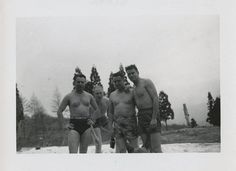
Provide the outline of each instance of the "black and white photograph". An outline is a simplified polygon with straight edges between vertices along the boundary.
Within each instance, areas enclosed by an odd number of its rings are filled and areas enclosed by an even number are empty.
[[[219,16],[215,15],[163,15],[161,16],[104,16],[17,18],[16,23],[16,72],[17,110],[17,152],[22,153],[128,153],[138,152],[153,153],[220,152],[220,79],[219,46]]]
[[[230,171],[236,169],[234,158],[236,151],[234,103],[235,91],[234,49],[235,42],[232,41],[236,27],[233,17],[233,2],[222,2],[214,0],[156,0],[138,1],[130,0],[71,0],[67,1],[43,0],[27,0],[15,1],[9,0],[0,3],[0,24],[3,25],[0,36],[0,47],[3,57],[0,68],[2,68],[1,91],[1,109],[2,117],[0,127],[2,138],[0,145],[2,153],[1,167],[6,171],[19,170],[55,170],[59,171],[68,170],[133,170],[137,171],[150,170],[174,170],[189,171],[210,170],[219,171],[225,169]]]

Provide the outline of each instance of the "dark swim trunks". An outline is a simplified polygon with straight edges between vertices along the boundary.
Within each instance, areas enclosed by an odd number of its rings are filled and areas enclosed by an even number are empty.
[[[99,127],[106,127],[108,124],[108,120],[106,116],[102,116],[102,117],[97,118],[94,125],[94,128]]]
[[[73,124],[73,130],[77,131],[81,136],[89,127],[90,129],[90,125],[88,125],[88,119],[70,119],[70,123]]]
[[[147,108],[149,109],[142,109],[138,111],[138,128],[139,134],[147,133],[146,134],[152,133],[161,132],[161,124],[160,119],[157,119],[157,126],[154,128],[150,128],[150,124],[152,117],[153,109],[151,108]]]
[[[127,117],[121,116],[115,118],[114,127],[114,133],[116,138],[124,138],[130,141],[135,139],[139,136],[138,135],[137,120],[135,116],[131,117]]]

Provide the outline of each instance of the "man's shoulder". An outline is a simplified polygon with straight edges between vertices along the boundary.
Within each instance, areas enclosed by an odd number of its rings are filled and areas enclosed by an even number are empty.
[[[89,92],[84,91],[84,93],[86,96],[93,97],[92,94],[88,93]]]
[[[105,95],[102,100],[105,102],[108,102],[109,100]]]
[[[147,85],[152,84],[153,83],[151,79],[146,78],[142,78],[141,81],[142,84]]]
[[[111,92],[110,97],[111,98],[116,95],[117,95],[117,91],[119,90],[114,90],[116,91]]]

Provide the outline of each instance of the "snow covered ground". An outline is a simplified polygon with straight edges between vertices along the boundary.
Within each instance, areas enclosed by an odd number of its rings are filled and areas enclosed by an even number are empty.
[[[220,152],[220,143],[181,143],[177,144],[164,144],[162,145],[162,149],[163,153],[175,153],[194,152],[207,152],[205,153],[212,152]],[[34,148],[21,148],[23,149],[19,152],[17,153],[24,154],[30,154],[37,153],[35,154],[42,153],[69,153],[68,151],[68,147],[65,146],[61,147],[55,146],[51,146],[53,147],[44,147],[38,150],[37,150]],[[115,150],[110,148],[109,144],[102,146],[102,153],[115,153]],[[95,153],[95,146],[89,146],[88,151],[88,153]]]

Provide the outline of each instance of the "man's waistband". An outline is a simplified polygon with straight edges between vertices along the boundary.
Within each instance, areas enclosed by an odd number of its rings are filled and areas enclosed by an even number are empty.
[[[84,115],[84,117],[78,116],[71,116],[70,119],[89,119],[89,117],[85,117]]]
[[[138,112],[142,112],[153,111],[153,108],[141,108],[143,109],[138,109]]]

